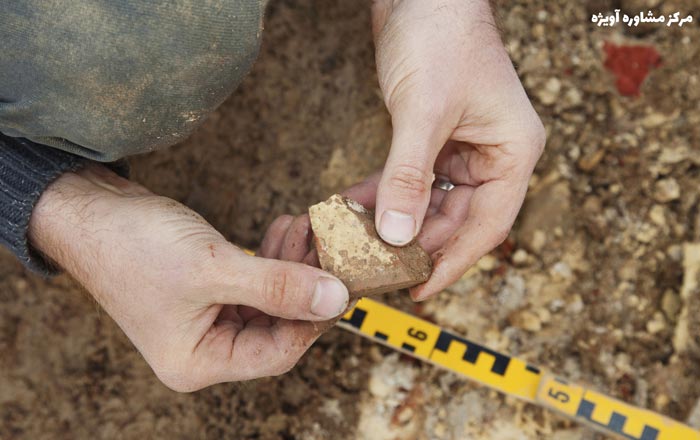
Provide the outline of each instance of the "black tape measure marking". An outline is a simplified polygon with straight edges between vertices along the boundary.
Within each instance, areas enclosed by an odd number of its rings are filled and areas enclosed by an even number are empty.
[[[602,432],[622,438],[634,440],[700,440],[700,431],[649,410],[641,409],[576,384],[572,384],[520,359],[506,355],[451,333],[436,325],[368,298],[364,298],[338,322],[338,326],[397,350],[474,380],[506,394],[556,411],[578,422],[582,422]]]
[[[336,324],[340,327],[399,351],[461,375],[490,387],[503,393],[550,409],[607,434],[630,440],[700,440],[700,431],[667,417],[646,409],[639,408],[576,384],[572,384],[520,359],[503,354],[451,333],[432,323],[368,298],[364,298]],[[251,250],[243,249],[249,255],[256,255]]]

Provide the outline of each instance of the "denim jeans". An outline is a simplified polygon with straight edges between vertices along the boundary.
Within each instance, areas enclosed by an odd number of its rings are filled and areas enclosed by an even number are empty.
[[[0,0],[0,132],[11,137],[22,137],[98,161],[109,161],[171,145],[185,137],[234,90],[257,56],[262,28],[264,0]]]

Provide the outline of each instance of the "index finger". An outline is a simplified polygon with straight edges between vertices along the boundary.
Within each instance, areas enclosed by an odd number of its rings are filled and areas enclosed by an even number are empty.
[[[527,180],[516,182],[509,180],[495,180],[484,183],[475,189],[470,201],[469,212],[465,222],[452,237],[447,240],[444,246],[433,254],[434,266],[431,278],[425,283],[410,290],[414,301],[421,301],[437,293],[457,280],[480,258],[505,240],[521,207],[527,188]]]

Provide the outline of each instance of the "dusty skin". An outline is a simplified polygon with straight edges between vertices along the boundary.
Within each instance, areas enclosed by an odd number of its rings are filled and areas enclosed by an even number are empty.
[[[504,39],[527,90],[548,130],[548,147],[536,170],[524,209],[509,239],[442,295],[416,306],[405,295],[386,294],[383,300],[499,350],[506,351],[622,399],[683,420],[698,413],[699,296],[684,274],[697,274],[696,243],[700,242],[699,80],[693,66],[700,66],[700,27],[599,28],[590,24],[590,14],[620,6],[634,14],[651,6],[668,14],[680,10],[700,18],[698,7],[682,1],[556,2],[539,0],[503,2],[500,8]],[[325,334],[289,375],[241,384],[218,385],[193,394],[176,394],[163,387],[116,325],[67,276],[44,281],[25,272],[4,250],[0,255],[0,439],[163,439],[529,439],[586,440],[604,438],[551,413],[516,402],[450,374],[397,355],[337,328]],[[232,241],[255,248],[267,225],[280,214],[302,214],[310,206],[349,186],[382,164],[390,143],[391,127],[377,87],[366,2],[270,1],[261,57],[241,87],[185,144],[132,160],[133,178],[196,209]],[[664,59],[661,66],[651,71],[637,99],[619,96],[613,77],[604,69],[603,41],[654,46]]]

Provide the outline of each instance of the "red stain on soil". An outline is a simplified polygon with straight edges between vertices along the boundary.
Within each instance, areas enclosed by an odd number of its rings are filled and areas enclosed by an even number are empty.
[[[515,243],[512,238],[508,237],[504,242],[499,245],[497,249],[501,257],[508,260],[511,256],[515,248]]]
[[[639,96],[641,85],[651,69],[661,66],[661,57],[654,47],[650,46],[618,46],[612,43],[605,42],[603,48],[606,54],[606,58],[604,66],[616,76],[616,86],[621,95],[628,96]]]

